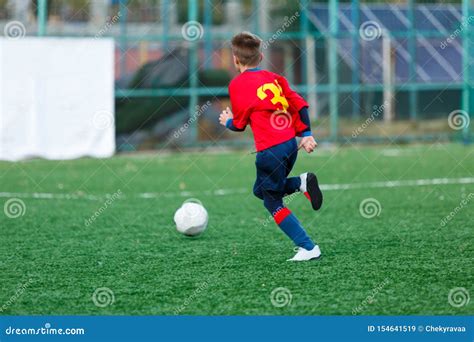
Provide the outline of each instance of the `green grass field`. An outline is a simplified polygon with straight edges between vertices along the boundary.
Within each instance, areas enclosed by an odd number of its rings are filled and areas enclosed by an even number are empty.
[[[314,212],[302,194],[290,198],[288,204],[321,247],[324,257],[319,261],[298,264],[286,262],[294,253],[292,244],[268,216],[262,204],[251,192],[254,179],[254,156],[246,152],[156,154],[139,154],[119,156],[106,160],[83,159],[63,162],[36,160],[14,163],[0,162],[1,203],[5,210],[0,215],[2,237],[0,241],[0,314],[55,314],[172,315],[177,313],[195,315],[315,315],[432,314],[465,315],[474,313],[472,300],[459,307],[449,304],[449,292],[461,288],[473,295],[473,281],[474,191],[474,148],[457,145],[374,147],[323,148],[311,155],[300,153],[293,175],[314,169],[326,188],[323,210]],[[198,238],[187,238],[177,233],[173,223],[173,214],[183,201],[190,197],[200,199],[209,211],[210,219],[207,231]],[[367,219],[361,215],[358,205],[367,198],[375,198],[381,205],[377,216]],[[18,218],[7,217],[6,202],[12,198],[20,198],[26,207]],[[271,294],[277,288],[284,288],[276,305],[272,305]],[[101,288],[107,288],[109,297],[92,297]],[[430,179],[423,185],[403,181]],[[433,184],[441,179],[450,179],[450,184]],[[88,224],[84,223],[96,213],[98,218]],[[107,202],[106,195],[121,194],[118,199],[114,196]],[[388,182],[401,180],[390,187]],[[442,221],[453,211],[451,219]]]

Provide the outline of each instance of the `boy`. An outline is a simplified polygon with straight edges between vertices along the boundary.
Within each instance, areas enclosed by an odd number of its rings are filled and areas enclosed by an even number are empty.
[[[305,173],[297,177],[288,177],[296,160],[298,149],[302,147],[310,154],[318,145],[312,136],[306,101],[289,87],[287,80],[282,76],[257,68],[263,57],[260,47],[262,40],[248,32],[242,32],[233,37],[231,41],[234,65],[240,74],[230,82],[229,91],[233,113],[228,108],[221,113],[219,120],[221,124],[233,131],[242,131],[250,124],[254,137],[257,153],[256,159],[257,177],[253,190],[255,196],[263,200],[264,206],[272,215],[277,224],[298,248],[297,254],[289,261],[302,261],[318,259],[321,254],[319,247],[311,240],[298,220],[283,203],[283,197],[298,191],[302,191],[310,201],[314,210],[318,210],[322,204],[323,199],[315,173]],[[299,148],[294,136],[302,136]]]

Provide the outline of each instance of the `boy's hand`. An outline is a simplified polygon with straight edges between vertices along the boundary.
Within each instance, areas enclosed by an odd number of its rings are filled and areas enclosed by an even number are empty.
[[[301,139],[299,146],[299,148],[303,147],[305,151],[309,153],[313,152],[316,147],[317,147],[317,143],[314,138],[313,136],[306,136]]]
[[[228,119],[232,119],[233,117],[233,115],[228,106],[225,110],[223,110],[219,117],[219,121],[221,125],[226,126]]]

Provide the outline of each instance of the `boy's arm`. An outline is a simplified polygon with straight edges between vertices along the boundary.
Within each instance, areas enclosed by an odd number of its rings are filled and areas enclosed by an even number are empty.
[[[277,80],[279,85],[281,86],[284,97],[286,98],[289,104],[290,108],[298,112],[301,120],[306,127],[304,130],[300,131],[301,136],[305,137],[306,136],[312,136],[308,109],[309,105],[301,96],[290,87],[288,82],[285,77],[279,76]]]
[[[245,126],[242,128],[238,128],[234,125],[233,120],[233,115],[228,106],[220,115],[219,120],[222,125],[229,129],[233,131],[243,131],[245,130]]]
[[[317,146],[317,143],[312,135],[308,111],[308,107],[303,107],[299,112],[300,117],[302,122],[306,125],[306,129],[301,132],[300,135],[302,138],[299,145],[299,148],[303,147],[307,153],[312,153]]]
[[[237,131],[238,132],[243,131],[245,130],[245,126],[244,128],[238,128],[234,126],[233,122],[233,118],[229,118],[226,122],[225,127],[233,131]]]
[[[232,108],[234,113],[227,107],[221,114],[219,119],[221,124],[227,128],[233,131],[244,131],[246,127],[249,122],[249,112],[247,106],[245,106],[245,99],[241,98],[243,93],[237,88],[239,87],[232,83],[229,86],[229,94]]]
[[[300,118],[301,120],[307,127],[306,129],[302,131],[301,136],[304,137],[308,136],[312,136],[310,121],[309,117],[308,108],[309,107],[305,106],[299,111]]]
[[[300,118],[302,123],[304,124],[305,128],[298,133],[302,138],[299,145],[299,148],[304,148],[305,152],[312,153],[317,146],[317,143],[312,135],[310,122],[308,108],[308,104],[299,94],[292,90],[287,81],[283,76],[278,76],[278,82],[282,89],[283,94],[287,100],[291,108],[299,113]]]

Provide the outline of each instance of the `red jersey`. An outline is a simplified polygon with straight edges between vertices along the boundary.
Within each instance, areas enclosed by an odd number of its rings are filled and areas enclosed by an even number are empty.
[[[229,85],[229,91],[233,115],[233,125],[239,129],[243,129],[249,124],[253,132],[256,150],[260,151],[292,139],[308,128],[300,119],[299,112],[302,108],[308,106],[307,102],[298,94],[291,89],[287,81],[283,76],[262,69],[251,69],[243,72],[233,79]]]

